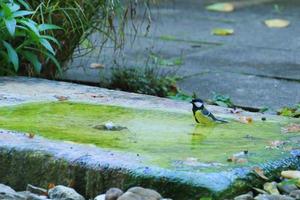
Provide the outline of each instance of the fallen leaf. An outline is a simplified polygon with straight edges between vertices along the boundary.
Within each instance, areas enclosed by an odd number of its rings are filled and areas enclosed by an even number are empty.
[[[234,162],[240,164],[247,163],[248,161],[248,159],[244,158],[239,158]]]
[[[283,171],[282,170],[281,175],[283,178],[292,179],[300,179],[300,171],[293,170],[289,170],[287,171]]]
[[[65,101],[69,99],[69,97],[65,96],[60,96],[56,95],[54,96],[57,100],[58,98],[58,101]]]
[[[239,122],[246,124],[249,124],[253,122],[253,119],[250,117],[243,116],[239,117]]]
[[[217,3],[213,4],[206,6],[206,10],[220,12],[230,12],[234,11],[235,8],[233,4],[231,3]]]
[[[275,182],[268,182],[263,185],[264,190],[268,192],[269,194],[274,195],[280,195],[280,194],[277,188],[277,183]]]
[[[258,176],[265,180],[268,180],[268,178],[264,175],[264,171],[259,167],[254,167],[253,170]]]
[[[282,128],[281,131],[283,133],[297,133],[299,132],[300,134],[300,124],[290,124],[287,126]]]
[[[269,142],[269,145],[265,147],[268,149],[278,149],[284,145],[286,143],[284,141],[277,140]]]
[[[104,64],[96,63],[92,63],[91,65],[90,63],[90,68],[95,69],[99,68],[103,68],[106,66]]]
[[[35,134],[33,133],[29,133],[28,136],[28,138],[32,139],[33,137],[34,139]]]
[[[227,36],[232,35],[234,34],[234,30],[232,29],[230,29],[216,28],[212,30],[212,34],[214,35],[221,36]]]
[[[248,155],[248,151],[241,151],[243,152],[236,153],[231,156],[227,159],[228,162],[241,163],[247,163],[248,161],[246,157]]]
[[[55,184],[53,183],[49,183],[48,186],[48,190],[49,190],[55,187]]]
[[[290,22],[288,20],[278,19],[268,19],[270,20],[265,20],[264,22],[267,27],[272,28],[284,28],[289,26]]]

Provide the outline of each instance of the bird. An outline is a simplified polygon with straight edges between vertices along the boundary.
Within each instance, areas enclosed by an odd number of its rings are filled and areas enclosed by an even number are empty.
[[[197,99],[193,99],[190,103],[192,103],[193,107],[192,109],[194,117],[197,123],[203,124],[207,125],[212,124],[215,122],[222,123],[228,123],[228,121],[221,119],[220,119],[216,117],[209,111],[205,108],[203,100],[196,98]]]

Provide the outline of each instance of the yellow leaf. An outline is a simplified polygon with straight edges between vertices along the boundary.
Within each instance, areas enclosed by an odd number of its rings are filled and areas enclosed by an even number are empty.
[[[206,6],[206,9],[210,11],[223,12],[230,12],[234,11],[234,5],[231,3],[217,3],[213,4]]]
[[[264,22],[267,27],[272,28],[284,28],[288,26],[289,26],[290,22],[288,20],[278,19],[268,19],[270,20],[265,20]]]
[[[246,124],[249,124],[253,122],[253,119],[250,117],[243,116],[239,117],[239,122]]]
[[[92,63],[90,66],[90,68],[95,69],[100,68],[104,68],[105,67],[104,64],[98,63]]]
[[[215,35],[222,36],[226,36],[234,34],[234,30],[232,29],[226,29],[216,28],[212,30],[212,34]]]

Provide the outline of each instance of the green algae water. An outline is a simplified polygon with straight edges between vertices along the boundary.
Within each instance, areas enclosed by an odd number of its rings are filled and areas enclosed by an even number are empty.
[[[233,121],[229,123],[206,127],[195,123],[192,114],[187,114],[159,111],[135,109],[112,106],[74,103],[70,102],[51,102],[49,103],[39,103],[0,108],[0,128],[20,131],[37,134],[51,139],[69,141],[78,143],[93,144],[103,148],[125,152],[133,153],[145,158],[146,163],[169,169],[174,169],[186,171],[195,170],[193,171],[213,170],[219,168],[226,168],[241,165],[250,165],[257,164],[263,161],[275,159],[283,154],[287,154],[292,147],[291,137],[295,137],[295,134],[281,134],[281,128],[289,123],[288,121],[282,122],[256,121],[251,124],[244,124]],[[236,153],[243,151],[249,151],[247,158],[248,162],[236,164],[227,162],[227,158]],[[108,122],[112,122],[117,125],[126,127],[128,128],[120,131],[112,131],[100,130],[93,128],[97,125],[102,125]],[[266,149],[270,142],[276,140],[285,141],[287,145],[283,148],[275,149]]]

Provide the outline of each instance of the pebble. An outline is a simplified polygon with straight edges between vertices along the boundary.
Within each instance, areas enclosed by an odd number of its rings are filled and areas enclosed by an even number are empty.
[[[124,193],[121,189],[117,188],[111,188],[106,192],[105,196],[105,200],[116,200]]]
[[[65,186],[59,185],[58,185],[48,191],[48,196],[49,194],[50,199],[57,200],[85,200],[85,198],[79,194],[73,189]]]

